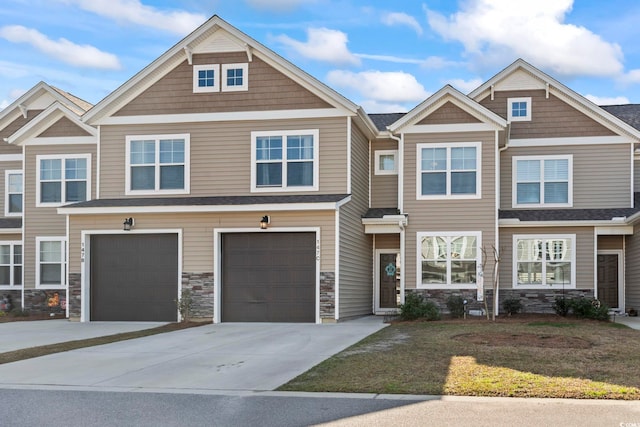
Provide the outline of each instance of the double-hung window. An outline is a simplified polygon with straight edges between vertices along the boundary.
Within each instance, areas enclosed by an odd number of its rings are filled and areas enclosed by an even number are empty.
[[[5,216],[21,216],[23,209],[23,174],[21,170],[7,170],[5,173]]]
[[[575,235],[513,235],[514,247],[513,251],[514,255],[514,286],[525,287],[547,287],[551,286],[562,287],[575,287]]]
[[[514,182],[513,183],[513,207],[572,207],[572,156],[514,156],[512,161]]]
[[[481,156],[481,143],[450,143],[448,144],[417,144],[417,199],[458,198],[480,198]]]
[[[7,288],[13,286],[18,286],[22,284],[22,267],[23,263],[22,258],[22,242],[18,241],[0,241],[0,288]]]
[[[64,204],[85,201],[90,199],[90,178],[91,154],[81,155],[45,155],[37,156],[37,169],[38,182],[36,190],[36,206],[58,206]]]
[[[252,191],[258,192],[263,191],[314,191],[318,189],[318,146],[319,130],[296,130],[289,131],[252,132]]]
[[[36,285],[43,287],[58,287],[66,285],[66,272],[67,268],[66,251],[66,239],[63,237],[36,237]]]
[[[127,164],[126,177],[126,194],[152,194],[156,193],[177,194],[185,194],[189,192],[189,144],[190,138],[188,134],[179,135],[141,136],[126,136],[126,160]]]
[[[472,288],[476,286],[478,268],[481,264],[481,253],[480,249],[481,232],[437,232],[433,233],[419,232],[417,236],[417,246],[418,250],[417,257],[417,288]]]

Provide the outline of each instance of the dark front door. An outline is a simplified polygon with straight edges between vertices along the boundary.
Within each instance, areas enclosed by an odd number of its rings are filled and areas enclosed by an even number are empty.
[[[378,273],[379,277],[379,302],[380,308],[397,308],[397,299],[398,295],[397,290],[397,253],[381,253],[379,261],[379,269]]]
[[[609,307],[612,308],[620,308],[619,301],[618,254],[603,254],[597,256],[597,272],[598,294],[598,299]]]
[[[100,321],[177,321],[177,307],[175,301],[178,296],[178,240],[176,234],[131,234],[129,235],[92,235],[90,242],[90,260],[91,264],[90,287],[90,319]]]
[[[316,233],[293,233],[263,232],[261,233],[232,233],[224,234],[222,240],[222,322],[315,322],[316,311]]]

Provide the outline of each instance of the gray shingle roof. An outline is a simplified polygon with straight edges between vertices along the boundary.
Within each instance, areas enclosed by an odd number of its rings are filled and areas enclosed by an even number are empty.
[[[368,114],[368,115],[376,126],[379,131],[385,131],[387,126],[392,124],[407,114],[405,113],[384,113],[380,114]]]
[[[601,108],[623,121],[637,129],[640,130],[640,104],[629,104],[625,105],[617,105],[601,106]]]
[[[381,218],[386,215],[400,215],[400,212],[398,208],[370,208],[361,218]]]

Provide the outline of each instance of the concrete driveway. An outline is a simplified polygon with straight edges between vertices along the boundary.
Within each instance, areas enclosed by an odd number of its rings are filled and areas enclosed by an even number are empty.
[[[259,391],[272,390],[324,360],[385,326],[381,317],[369,317],[333,324],[280,324],[244,323],[214,324],[142,338],[66,352],[38,358],[0,365],[0,387],[78,387],[95,390],[129,390],[200,392],[225,391]],[[53,325],[48,333],[57,334]]]

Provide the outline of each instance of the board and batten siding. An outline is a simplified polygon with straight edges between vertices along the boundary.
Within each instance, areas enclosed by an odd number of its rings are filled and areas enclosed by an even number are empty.
[[[369,143],[367,139],[357,127],[352,126],[351,151],[351,170],[352,196],[351,201],[340,208],[339,215],[340,220],[339,237],[340,250],[339,257],[339,317],[343,318],[372,313],[373,297],[372,258],[372,236],[364,234],[364,227],[360,217],[367,211],[369,203],[368,194]]]
[[[125,137],[131,135],[190,134],[190,196],[198,197],[215,196],[239,196],[255,194],[251,192],[251,131],[319,130],[319,191],[278,193],[277,191],[258,194],[346,194],[347,125],[345,116],[335,118],[255,121],[153,124],[153,125],[101,126],[101,171],[100,198],[118,198],[125,197],[126,146]]]
[[[95,198],[96,168],[96,146],[92,144],[81,145],[38,145],[25,147],[25,162],[24,189],[23,203],[24,233],[23,263],[25,288],[34,288],[35,284],[36,254],[36,237],[45,236],[66,236],[66,216],[57,214],[57,207],[36,207],[36,188],[38,184],[36,155],[48,155],[91,154],[91,198]],[[120,227],[123,222],[120,218]]]
[[[21,161],[4,161],[0,163],[0,188],[2,191],[2,195],[0,198],[0,216],[5,216],[6,190],[6,176],[5,171],[10,170],[22,170],[23,166]],[[23,197],[24,200],[24,194]]]
[[[525,287],[514,287],[513,266],[513,235],[560,235],[575,234],[576,238],[575,256],[576,262],[575,270],[576,272],[576,289],[593,289],[594,285],[594,227],[545,227],[523,228],[514,228],[500,227],[500,262],[499,266],[500,288],[528,289]]]
[[[489,259],[485,266],[485,287],[490,287],[493,267],[492,248],[495,244],[496,221],[495,166],[496,132],[469,132],[467,133],[425,134],[405,134],[404,167],[404,212],[410,216],[405,233],[405,258],[402,263],[405,268],[405,288],[410,289],[416,288],[417,280],[417,232],[449,232],[478,231],[482,233],[482,246],[487,252]],[[416,161],[416,144],[427,143],[448,143],[451,142],[482,142],[482,176],[479,181],[481,188],[481,199],[461,199],[417,200],[416,195],[417,166]]]
[[[539,147],[511,147],[501,153],[500,161],[501,175],[501,209],[512,209],[512,156],[523,156],[571,155],[573,159],[573,208],[615,208],[631,207],[631,175],[630,148],[629,144],[551,146]]]
[[[259,220],[263,214],[271,215],[270,229],[278,228],[285,232],[287,227],[320,227],[320,265],[321,271],[335,272],[335,211],[291,212],[266,212],[194,213],[162,213],[134,214],[135,226],[132,233],[142,230],[182,229],[183,257],[182,261],[183,271],[192,273],[213,272],[214,252],[213,242],[214,230],[222,230],[234,228],[253,229],[257,232],[262,232],[259,227]],[[80,273],[81,232],[95,230],[113,230],[115,234],[122,232],[123,214],[104,214],[100,215],[70,215],[69,273]]]
[[[507,103],[509,98],[531,97],[531,121],[515,121],[511,122],[510,136],[512,140],[524,138],[548,138],[600,136],[611,136],[615,134],[610,130],[558,98],[551,93],[547,99],[545,90],[523,90],[519,91],[495,91],[493,101],[489,95],[482,100],[480,104],[507,120]]]
[[[392,208],[398,206],[398,175],[375,175],[376,151],[383,150],[398,150],[398,143],[394,140],[386,139],[384,140],[374,140],[371,144],[371,161],[370,165],[371,177],[371,202],[369,206],[379,208]],[[399,158],[396,158],[396,165],[399,161]]]
[[[255,111],[324,108],[331,108],[330,105],[260,59],[258,55],[254,55],[252,62],[248,61],[246,52],[224,52],[226,53],[193,54],[193,65],[248,63],[248,91],[226,92],[193,93],[193,67],[185,60],[117,112],[115,116],[204,113],[240,111]]]
[[[640,311],[640,262],[636,261],[640,259],[640,224],[636,224],[634,227],[634,234],[630,236],[626,236],[625,257],[625,301],[626,309],[633,308]]]

